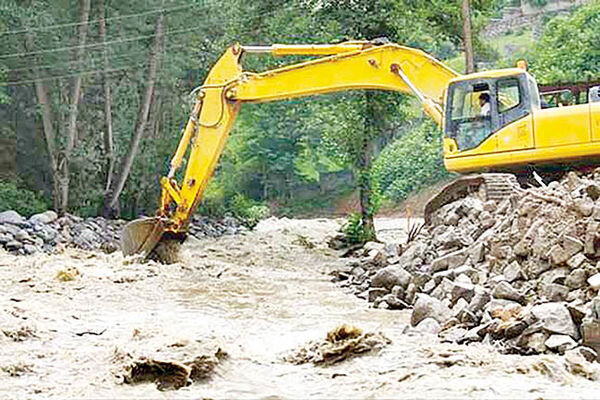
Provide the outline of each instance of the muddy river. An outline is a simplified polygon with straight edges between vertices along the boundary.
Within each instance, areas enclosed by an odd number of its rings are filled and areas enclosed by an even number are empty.
[[[323,239],[340,228],[335,220],[284,220],[264,220],[253,233],[186,243],[181,264],[170,265],[126,263],[119,253],[109,255],[70,250],[55,256],[16,257],[0,252],[0,398],[250,398],[255,399],[342,398],[597,398],[598,383],[565,372],[563,357],[502,355],[489,345],[461,346],[439,342],[437,337],[407,332],[410,312],[377,310],[331,282],[328,273],[345,262],[323,244]],[[155,383],[123,384],[122,369],[124,361],[140,358],[181,361],[218,347],[230,355],[217,366],[212,379],[173,391],[159,391]],[[330,366],[294,365],[283,360],[284,355],[310,341],[324,337],[328,331],[345,322],[367,331],[381,332],[393,342],[379,352],[371,353]],[[407,221],[379,221],[382,236],[401,238]]]

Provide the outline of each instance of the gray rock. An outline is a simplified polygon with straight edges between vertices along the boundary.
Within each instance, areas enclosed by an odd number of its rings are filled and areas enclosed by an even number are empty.
[[[408,304],[413,304],[415,300],[415,297],[417,292],[417,288],[415,284],[414,283],[410,283],[406,289],[405,300]]]
[[[515,289],[506,281],[502,281],[495,286],[491,294],[494,298],[515,301],[519,303],[524,303],[525,299],[523,295],[521,294]]]
[[[581,328],[582,341],[583,345],[587,346],[591,348],[598,353],[600,350],[600,321],[589,319],[587,318],[582,321]]]
[[[567,298],[570,289],[566,286],[554,283],[550,283],[544,285],[542,289],[542,294],[548,301],[555,302],[565,301]]]
[[[584,243],[580,240],[574,237],[567,235],[563,237],[562,246],[569,258],[580,252],[584,250]]]
[[[378,299],[378,301],[387,303],[388,305],[388,309],[395,310],[399,310],[408,308],[408,304],[407,304],[399,298],[395,296],[392,294],[387,294],[382,297]]]
[[[459,299],[463,299],[467,302],[470,302],[474,296],[475,293],[474,289],[474,285],[466,283],[454,282],[451,291],[451,300],[454,305]]]
[[[584,287],[586,283],[586,279],[587,275],[584,269],[579,268],[574,270],[566,277],[565,282],[566,286],[572,289],[576,289]]]
[[[29,220],[30,223],[35,225],[42,224],[49,224],[57,220],[59,218],[58,217],[57,213],[51,210],[49,210],[42,213],[36,214],[30,217]]]
[[[462,266],[465,262],[468,255],[466,249],[462,249],[445,255],[434,260],[431,264],[431,271],[436,272],[444,270],[450,268],[454,268]]]
[[[394,286],[399,285],[406,289],[411,280],[411,274],[409,273],[399,266],[393,265],[384,268],[378,271],[372,279],[371,286],[377,288],[385,288],[391,290]]]
[[[541,321],[543,329],[551,333],[567,335],[576,340],[579,339],[579,335],[578,330],[574,323],[568,310],[562,303],[545,303],[534,306],[531,310],[531,312],[536,319]]]
[[[18,224],[24,222],[25,220],[18,212],[11,210],[7,210],[9,211],[0,212],[0,224]]]
[[[468,330],[461,338],[457,340],[458,345],[459,344],[464,344],[476,342],[480,342],[482,341],[484,336],[485,336],[485,330],[481,326],[477,326]]]
[[[33,245],[29,244],[25,244],[23,247],[23,249],[25,252],[25,254],[30,255],[34,254],[37,252],[37,248]]]
[[[508,282],[513,282],[517,280],[525,278],[524,277],[521,268],[521,267],[517,261],[513,261],[513,262],[506,266],[503,271],[503,275],[504,275]]]
[[[418,294],[415,302],[413,311],[411,315],[411,326],[415,326],[417,325],[426,318],[434,318],[438,323],[443,324],[451,315],[451,310],[439,300],[430,296],[423,294]]]
[[[584,262],[588,261],[587,257],[582,253],[578,253],[574,255],[567,261],[567,264],[571,269],[575,269],[580,267]]]
[[[415,326],[414,330],[420,333],[424,333],[429,334],[436,335],[440,332],[441,328],[440,324],[435,319],[431,318],[425,318]]]
[[[557,244],[550,248],[549,253],[550,259],[553,265],[557,266],[564,264],[568,261],[571,256],[563,247]]]
[[[368,301],[370,302],[374,302],[381,297],[385,295],[390,292],[386,289],[384,288],[370,288],[368,291]]]
[[[425,284],[422,289],[422,292],[428,294],[435,289],[436,285],[434,280],[432,279],[425,283]]]
[[[23,242],[26,241],[30,241],[32,240],[27,231],[26,231],[22,229],[15,235],[15,239]]]
[[[569,350],[565,353],[566,355],[571,354],[576,354],[582,357],[589,362],[593,362],[597,360],[597,352],[595,351],[591,348],[585,346],[582,346]]]
[[[568,350],[575,348],[577,344],[570,336],[557,334],[553,334],[544,343],[546,347],[560,354],[564,354]]]
[[[394,297],[396,297],[400,299],[403,299],[404,298],[406,294],[406,291],[402,286],[398,285],[397,285],[392,288],[391,293]]]
[[[476,288],[475,293],[469,304],[468,309],[471,313],[476,313],[483,309],[490,301],[491,297],[488,291],[487,291],[482,288]]]
[[[540,279],[541,283],[546,284],[555,283],[562,284],[565,282],[566,278],[570,273],[570,269],[566,267],[559,267],[545,272],[540,275]]]

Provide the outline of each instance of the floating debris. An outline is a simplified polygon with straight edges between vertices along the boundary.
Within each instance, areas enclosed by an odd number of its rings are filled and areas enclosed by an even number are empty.
[[[381,333],[365,333],[360,329],[350,325],[344,324],[329,332],[325,340],[317,341],[312,341],[303,347],[284,357],[285,361],[296,364],[312,363],[316,365],[329,365],[337,363],[352,357],[374,351],[380,350],[392,341],[386,337]]]

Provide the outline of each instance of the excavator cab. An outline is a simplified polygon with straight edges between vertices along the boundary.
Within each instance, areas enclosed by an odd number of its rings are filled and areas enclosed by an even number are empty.
[[[531,75],[520,69],[509,69],[492,72],[473,74],[453,80],[449,86],[446,98],[446,108],[444,128],[446,138],[453,140],[454,146],[450,146],[449,153],[458,153],[478,148],[487,140],[504,127],[531,114],[533,110],[540,108],[540,99],[537,84]]]

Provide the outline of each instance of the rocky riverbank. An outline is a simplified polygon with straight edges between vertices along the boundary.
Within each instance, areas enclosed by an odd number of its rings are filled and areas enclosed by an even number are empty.
[[[517,190],[512,197],[501,202],[482,202],[476,194],[446,205],[436,212],[411,243],[402,245],[391,243],[368,243],[349,261],[344,269],[336,271],[334,279],[377,308],[392,309],[412,308],[411,323],[413,329],[438,334],[442,339],[459,343],[485,342],[494,343],[507,352],[533,354],[549,352],[566,353],[575,358],[596,359],[600,344],[600,254],[600,171],[582,177],[571,172],[564,180],[541,187]]]
[[[69,214],[60,217],[53,211],[48,211],[25,218],[15,211],[9,210],[0,213],[0,247],[13,254],[26,255],[38,253],[52,253],[59,252],[68,247],[72,247],[87,250],[99,250],[109,253],[119,250],[119,241],[121,230],[128,221],[122,220],[109,220],[102,217],[83,218]],[[212,219],[205,217],[194,216],[190,228],[190,235],[197,238],[214,237],[237,233],[247,230],[236,218],[226,217],[222,219]]]

